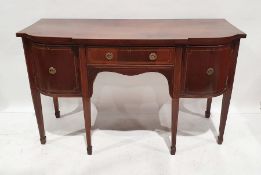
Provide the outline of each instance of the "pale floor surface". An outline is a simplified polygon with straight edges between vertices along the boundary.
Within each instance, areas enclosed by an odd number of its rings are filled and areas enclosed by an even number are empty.
[[[170,137],[170,133],[168,129],[170,117],[157,119],[157,114],[139,116],[138,114],[121,116],[123,115],[112,113],[98,113],[98,116],[93,127],[92,139],[93,145],[93,155],[89,157],[86,153],[86,143],[83,122],[82,111],[79,111],[74,114],[66,115],[59,119],[55,118],[52,113],[45,113],[45,120],[47,136],[47,145],[40,145],[36,121],[34,115],[29,113],[0,113],[0,175],[16,174],[33,175],[77,175],[81,174],[96,175],[168,175],[173,174],[177,175],[204,174],[210,175],[214,174],[231,175],[235,174],[240,175],[261,175],[261,118],[260,114],[230,114],[227,124],[223,145],[217,145],[216,139],[219,122],[219,114],[212,114],[211,119],[205,119],[202,114],[185,111],[180,112],[177,142],[177,152],[175,156],[169,155]],[[161,111],[159,113],[161,117],[165,113]]]

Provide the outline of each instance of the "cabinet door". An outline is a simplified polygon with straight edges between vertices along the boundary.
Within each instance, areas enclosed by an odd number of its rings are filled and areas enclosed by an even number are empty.
[[[80,92],[79,79],[79,62],[78,57],[74,48],[69,46],[49,46],[33,45],[32,50],[35,68],[35,73],[36,83],[39,89],[44,92],[48,93],[61,94],[74,94]]]
[[[204,96],[213,95],[213,96],[217,95],[225,90],[230,66],[232,62],[232,50],[230,46],[219,46],[215,47],[187,47],[185,55],[185,66],[184,75],[185,73],[184,91],[185,95],[195,95]]]

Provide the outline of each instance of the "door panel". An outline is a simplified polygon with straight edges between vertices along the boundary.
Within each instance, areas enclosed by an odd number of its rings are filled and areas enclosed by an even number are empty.
[[[185,58],[184,63],[185,61],[185,72],[184,70],[185,75],[183,76],[184,80],[184,93],[187,95],[213,95],[221,92],[225,90],[230,66],[232,61],[232,50],[230,46],[219,46],[215,47],[190,47],[186,48]]]
[[[80,93],[79,78],[79,61],[75,51],[73,47],[67,46],[57,47],[59,46],[49,46],[33,45],[32,48],[33,58],[34,56],[36,83],[40,90],[50,93]]]

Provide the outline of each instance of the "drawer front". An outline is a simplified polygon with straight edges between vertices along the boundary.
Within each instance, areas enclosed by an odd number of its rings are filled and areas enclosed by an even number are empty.
[[[217,47],[191,47],[186,49],[185,62],[185,78],[184,86],[185,86],[184,90],[186,95],[212,95],[217,94],[225,90],[230,66],[232,62],[232,50],[230,46],[221,46]]]
[[[72,47],[67,47],[49,46],[33,45],[32,50],[34,62],[36,83],[39,89],[45,92],[50,93],[80,93],[79,76],[79,63],[78,58],[75,53],[76,53]]]
[[[173,63],[173,57],[175,50],[175,48],[88,48],[87,51],[88,59],[88,63],[92,64],[118,64],[116,63],[123,64],[169,64]]]

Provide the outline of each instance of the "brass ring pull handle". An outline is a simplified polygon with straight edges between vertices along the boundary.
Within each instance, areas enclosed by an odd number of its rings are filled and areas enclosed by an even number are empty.
[[[149,54],[149,60],[154,61],[157,59],[157,54],[153,52]]]
[[[113,58],[113,53],[112,52],[108,52],[105,54],[105,58],[108,60],[112,60]]]
[[[53,75],[56,74],[56,69],[54,67],[50,67],[49,70],[49,74]]]
[[[209,76],[214,74],[214,68],[208,68],[206,72],[207,76],[208,74]]]

